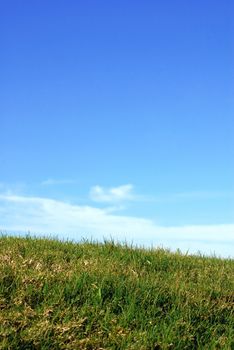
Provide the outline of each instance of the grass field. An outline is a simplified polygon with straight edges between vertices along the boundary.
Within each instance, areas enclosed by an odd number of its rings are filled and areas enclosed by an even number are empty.
[[[47,239],[23,238],[0,236],[0,349],[133,349],[137,350],[180,349],[234,349],[234,260],[182,255],[161,249],[151,250],[138,249],[123,245],[107,242],[103,244],[84,242],[78,244]]]

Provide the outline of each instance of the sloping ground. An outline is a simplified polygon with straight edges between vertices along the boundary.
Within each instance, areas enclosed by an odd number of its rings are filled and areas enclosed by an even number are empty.
[[[199,256],[184,256],[179,253],[173,254],[162,249],[154,250],[135,249],[108,242],[101,244],[84,242],[79,244],[43,239],[7,237],[1,236],[0,241],[0,349],[155,349],[234,349],[234,260],[224,260]]]

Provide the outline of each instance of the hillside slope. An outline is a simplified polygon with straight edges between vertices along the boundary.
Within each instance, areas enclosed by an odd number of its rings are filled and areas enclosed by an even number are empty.
[[[77,244],[46,239],[7,237],[3,235],[0,239],[0,349],[143,349],[234,349],[234,260],[210,258],[199,256],[185,256],[160,249],[150,250],[137,249],[108,242],[101,244],[85,242]]]

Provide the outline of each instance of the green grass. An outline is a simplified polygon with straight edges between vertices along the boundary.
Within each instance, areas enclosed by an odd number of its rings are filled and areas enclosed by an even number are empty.
[[[0,236],[0,349],[130,349],[134,350],[183,349],[234,349],[234,260],[222,259],[198,256],[187,256],[161,249],[151,250],[138,249],[110,242],[102,244],[85,242],[77,244],[46,239],[24,238]]]

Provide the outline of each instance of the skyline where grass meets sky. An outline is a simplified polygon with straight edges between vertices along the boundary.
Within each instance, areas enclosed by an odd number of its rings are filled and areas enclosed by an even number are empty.
[[[163,246],[184,251],[233,256],[234,240],[234,196],[233,51],[234,28],[232,22],[234,6],[232,1],[184,1],[68,1],[13,1],[1,2],[0,7],[1,56],[0,151],[0,231],[42,233],[70,239],[111,237],[117,240],[148,246]]]

